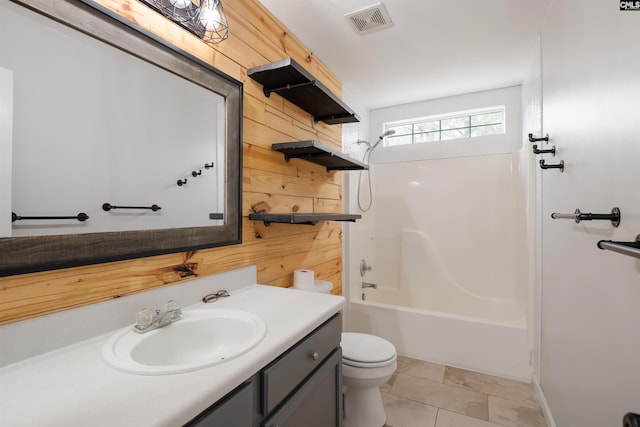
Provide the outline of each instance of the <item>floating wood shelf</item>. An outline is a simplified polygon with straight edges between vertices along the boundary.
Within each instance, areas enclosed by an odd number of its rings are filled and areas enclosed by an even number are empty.
[[[314,121],[322,121],[328,124],[335,124],[359,122],[357,115],[327,88],[290,57],[279,61],[252,68],[247,71],[248,76],[263,85],[265,97],[269,97],[272,92],[277,93],[314,116]]]
[[[272,223],[302,224],[315,225],[320,221],[326,220],[329,221],[349,221],[354,222],[362,216],[358,214],[345,214],[323,213],[293,214],[259,213],[261,214],[250,214],[248,220],[263,221],[265,226],[268,226]]]
[[[326,167],[327,171],[334,170],[361,170],[368,169],[368,165],[357,160],[351,158],[340,152],[318,142],[314,140],[301,141],[272,144],[272,150],[283,153],[287,162],[292,158],[300,158]]]

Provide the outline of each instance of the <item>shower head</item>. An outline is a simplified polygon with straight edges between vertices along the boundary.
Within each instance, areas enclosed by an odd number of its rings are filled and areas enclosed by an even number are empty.
[[[396,133],[396,131],[392,129],[386,131],[381,135],[380,135],[378,139],[371,148],[371,150],[375,149],[382,140],[386,137],[392,135]]]
[[[367,146],[367,151],[371,151],[387,136],[389,136],[394,134],[397,132],[394,130],[388,130],[381,135],[380,135],[378,139],[373,146],[367,141],[363,140],[356,140],[357,144],[366,144]]]

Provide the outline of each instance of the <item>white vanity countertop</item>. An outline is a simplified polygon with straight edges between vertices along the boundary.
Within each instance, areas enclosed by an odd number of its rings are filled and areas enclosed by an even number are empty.
[[[257,346],[243,355],[219,365],[181,374],[148,376],[123,373],[108,366],[102,361],[102,347],[111,333],[103,335],[0,368],[0,426],[27,427],[117,426],[163,426],[172,427],[181,426],[253,375],[343,307],[345,298],[336,296],[299,291],[268,286],[253,285],[234,292],[227,298],[220,298],[217,302],[189,307],[203,309],[230,308],[248,311],[261,317],[267,324],[267,334]]]

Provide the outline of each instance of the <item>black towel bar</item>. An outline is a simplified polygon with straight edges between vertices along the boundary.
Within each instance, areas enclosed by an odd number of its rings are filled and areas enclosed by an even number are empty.
[[[76,220],[80,222],[83,222],[89,219],[89,217],[86,213],[82,212],[74,216],[20,216],[13,212],[12,213],[12,222],[23,220],[65,220],[69,219]]]
[[[634,242],[619,242],[608,240],[600,240],[597,244],[598,248],[605,250],[609,250],[633,257],[640,258],[640,233]]]
[[[161,208],[161,207],[155,204],[151,206],[118,206],[112,205],[109,203],[104,203],[101,208],[105,211],[109,211],[115,209],[134,209],[151,210],[155,212],[162,209]]]

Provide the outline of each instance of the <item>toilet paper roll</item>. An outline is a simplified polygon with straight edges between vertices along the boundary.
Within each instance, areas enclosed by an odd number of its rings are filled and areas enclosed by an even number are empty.
[[[294,287],[301,289],[309,289],[309,290],[314,288],[314,272],[311,270],[300,269],[302,270],[294,270]]]

